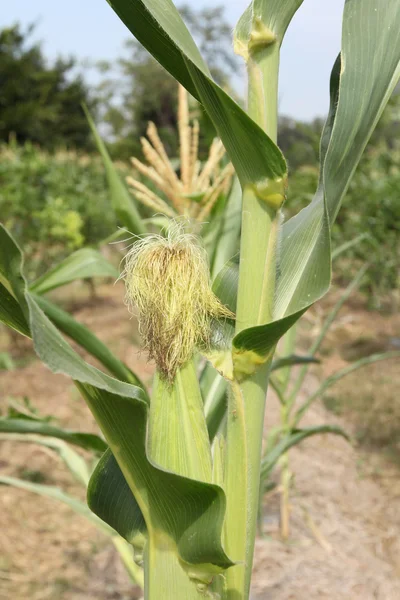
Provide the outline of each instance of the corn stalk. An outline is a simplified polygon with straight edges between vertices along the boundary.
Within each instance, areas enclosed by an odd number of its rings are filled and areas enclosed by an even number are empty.
[[[225,600],[248,600],[249,594],[259,493],[264,408],[268,379],[277,342],[296,322],[308,307],[328,291],[331,274],[330,228],[366,144],[399,77],[400,41],[400,6],[397,0],[346,0],[344,12],[341,57],[335,62],[331,79],[331,106],[321,142],[320,182],[313,200],[306,208],[282,225],[281,209],[287,188],[287,165],[276,143],[279,52],[287,28],[302,0],[254,0],[238,23],[235,33],[235,48],[247,62],[249,85],[248,113],[242,110],[229,95],[215,83],[192,38],[171,0],[108,0],[130,31],[203,107],[214,124],[234,168],[243,193],[240,263],[231,259],[215,277],[213,288],[220,305],[200,277],[212,318],[209,345],[198,345],[227,383],[228,407],[218,406],[224,395],[209,399],[210,379],[201,388],[190,351],[183,362],[164,361],[148,334],[146,340],[157,362],[158,371],[151,399],[139,381],[102,349],[101,354],[115,378],[86,363],[63,338],[59,330],[79,337],[96,353],[94,338],[61,315],[51,316],[52,307],[45,307],[24,277],[22,252],[5,229],[0,227],[0,318],[7,325],[33,339],[37,355],[52,371],[70,375],[103,431],[108,447],[89,482],[88,503],[92,511],[134,546],[139,544],[143,550],[146,600],[198,600],[203,597]],[[214,440],[210,442],[210,423],[205,414],[202,391],[207,393],[207,406],[212,407]],[[179,301],[187,308],[184,294],[179,298],[168,297],[168,306],[179,318]],[[146,315],[147,331],[162,331],[162,320]],[[189,304],[196,319],[205,312],[194,289],[194,301]],[[166,355],[170,355],[168,340],[171,330],[187,339],[188,330],[167,329],[163,340]],[[147,288],[159,302],[164,290],[162,279]],[[178,284],[169,270],[167,296]],[[121,214],[129,212],[130,202],[124,195]],[[216,308],[225,305],[237,315],[223,314]],[[138,232],[143,228],[131,212],[130,219]],[[142,311],[146,312],[145,296],[138,294]],[[178,249],[173,239],[166,253]],[[110,166],[109,177],[118,193]],[[180,266],[176,274],[185,275]]]

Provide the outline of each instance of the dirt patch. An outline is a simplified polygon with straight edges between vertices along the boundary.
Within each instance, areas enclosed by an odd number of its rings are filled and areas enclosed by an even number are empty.
[[[339,437],[326,435],[307,440],[290,452],[291,467],[295,475],[291,501],[291,538],[284,544],[279,537],[279,499],[276,491],[266,498],[263,519],[263,538],[257,539],[253,591],[255,600],[343,600],[394,600],[400,598],[400,515],[398,508],[400,497],[400,480],[397,462],[388,458],[386,441],[353,447]],[[59,503],[14,488],[0,487],[0,598],[26,599],[79,600],[87,599],[118,600],[138,598],[109,540],[86,520]],[[96,423],[68,378],[52,375],[40,362],[29,362],[16,370],[0,373],[0,396],[4,405],[7,397],[28,397],[42,413],[54,415],[62,425],[85,431],[97,431]],[[63,303],[75,302],[75,317],[91,327],[102,340],[148,383],[154,368],[135,347],[138,337],[137,328],[123,304],[122,286],[101,286],[101,302],[91,301],[76,290],[76,297],[63,297]],[[354,410],[357,395],[368,387],[376,415],[381,415],[382,389],[388,406],[393,406],[399,381],[398,364],[393,361],[354,374],[346,387],[332,388],[342,406],[351,389],[354,396],[344,412],[329,410],[321,403],[314,405],[307,415],[305,424],[312,425],[323,423],[339,424],[356,435],[360,428],[359,414],[365,417],[365,409]],[[361,306],[349,305],[332,329],[323,350],[324,362],[313,369],[306,383],[307,389],[314,389],[320,379],[347,362],[342,350],[368,331],[368,338],[380,337],[385,348],[388,340],[399,335],[400,323],[399,318],[366,313]],[[2,474],[42,478],[44,483],[60,487],[83,500],[84,492],[59,460],[33,445],[2,442],[0,446],[0,465]],[[322,308],[318,307],[307,317],[302,345],[315,334],[332,298]],[[278,421],[279,405],[271,393],[267,401],[266,428]],[[1,351],[10,351],[17,358],[32,353],[29,345],[17,352],[3,333]],[[399,431],[397,422],[387,415],[386,419],[394,428],[386,440]],[[385,387],[376,385],[381,377]]]

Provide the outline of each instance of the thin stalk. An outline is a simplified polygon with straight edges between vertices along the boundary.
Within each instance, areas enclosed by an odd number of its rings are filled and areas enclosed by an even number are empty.
[[[276,249],[280,217],[279,213],[258,197],[256,188],[247,188],[243,192],[242,225],[236,329],[237,333],[249,327],[270,322],[273,317],[273,305],[275,289]],[[227,431],[228,453],[239,444],[245,444],[246,461],[242,461],[241,470],[236,467],[236,481],[240,477],[241,485],[244,489],[241,510],[235,527],[246,528],[246,534],[241,551],[244,561],[243,568],[235,567],[227,571],[228,590],[233,576],[236,598],[248,599],[249,592],[258,514],[261,458],[265,402],[271,361],[267,362],[251,376],[237,384],[244,407],[244,440],[240,440],[241,433],[233,419],[228,420]],[[259,50],[250,56],[248,64],[249,87],[248,92],[248,113],[265,130],[272,140],[277,141],[277,103],[279,48],[276,42],[272,46]],[[227,489],[228,503],[237,501],[231,489]],[[228,526],[228,539],[233,525]],[[227,598],[235,598],[233,594]]]
[[[225,520],[225,547],[228,555],[239,564],[228,569],[226,576],[228,598],[234,600],[236,591],[243,589],[243,583],[245,576],[246,544],[247,536],[247,524],[244,518],[244,508],[247,504],[248,488],[246,484],[246,479],[249,469],[247,451],[247,439],[244,400],[241,388],[238,382],[233,381],[228,399],[227,432],[225,475],[225,487],[227,499],[227,506]],[[238,481],[238,473],[241,479],[244,475],[244,481]]]

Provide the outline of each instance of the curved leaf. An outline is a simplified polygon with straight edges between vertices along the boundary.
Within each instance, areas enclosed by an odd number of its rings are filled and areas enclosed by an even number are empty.
[[[141,381],[123,362],[118,359],[100,339],[87,328],[76,320],[69,314],[58,307],[45,298],[34,294],[33,297],[46,316],[56,325],[58,329],[67,335],[98,360],[118,379],[138,386],[145,390],[144,386]]]
[[[89,509],[87,505],[75,498],[67,494],[57,487],[30,482],[18,478],[0,475],[0,484],[7,485],[23,489],[44,496],[49,497],[62,502],[72,508],[76,513],[80,514],[96,525],[100,530],[109,535],[115,535],[115,531],[108,525],[100,519]]]
[[[146,533],[146,525],[142,514],[133,494],[124,477],[120,468],[109,448],[103,455],[97,465],[90,479],[87,494],[88,505],[95,514],[107,523],[138,550],[143,550]]]
[[[0,283],[0,322],[1,322],[25,336],[30,337],[29,327],[23,312],[18,302],[5,286]]]
[[[0,432],[4,433],[27,434],[34,434],[59,439],[88,450],[99,452],[104,452],[107,448],[106,442],[100,437],[95,434],[72,431],[55,426],[45,421],[22,417],[16,418],[4,417],[0,419]]]
[[[321,176],[318,190],[311,204],[292,218],[283,226],[279,260],[274,312],[275,322],[242,332],[232,341],[241,361],[242,354],[252,349],[261,360],[267,359],[278,339],[310,305],[326,293],[330,283],[331,273],[330,226],[336,215],[353,173],[369,138],[399,77],[400,45],[400,7],[397,0],[380,1],[370,0],[347,0],[344,11],[341,61],[336,60],[331,79],[331,105],[321,142]]]
[[[116,279],[120,273],[97,251],[89,248],[82,248],[72,254],[39,278],[30,285],[30,290],[37,294],[43,294],[77,279],[97,277],[112,277]]]
[[[6,440],[23,443],[33,443],[52,449],[58,454],[75,478],[82,484],[86,486],[88,484],[90,476],[88,466],[85,460],[76,452],[66,444],[63,440],[54,438],[47,438],[37,435],[23,432],[25,433],[0,433],[0,440]]]
[[[242,187],[249,186],[256,188],[261,196],[271,193],[271,182],[276,182],[274,192],[284,195],[287,172],[286,163],[280,150],[264,132],[210,77],[209,72],[196,46],[173,3],[169,0],[109,0],[109,3],[125,24],[142,45],[197,99],[201,102],[212,120],[235,168]]]
[[[322,425],[308,428],[293,430],[290,435],[283,438],[273,446],[264,456],[262,460],[261,473],[261,481],[264,482],[269,476],[273,468],[276,464],[281,456],[287,452],[292,447],[298,444],[305,439],[314,435],[329,433],[339,435],[350,441],[349,435],[340,427],[333,425]]]

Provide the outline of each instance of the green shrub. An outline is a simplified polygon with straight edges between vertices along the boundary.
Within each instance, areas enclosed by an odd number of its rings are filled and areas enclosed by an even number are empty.
[[[116,220],[109,202],[109,194],[105,179],[104,168],[100,159],[63,151],[51,155],[28,143],[21,147],[11,144],[0,147],[0,210],[2,220],[13,233],[18,241],[26,250],[28,264],[31,275],[39,275],[55,261],[60,260],[73,251],[85,245],[95,245],[116,230]]]

